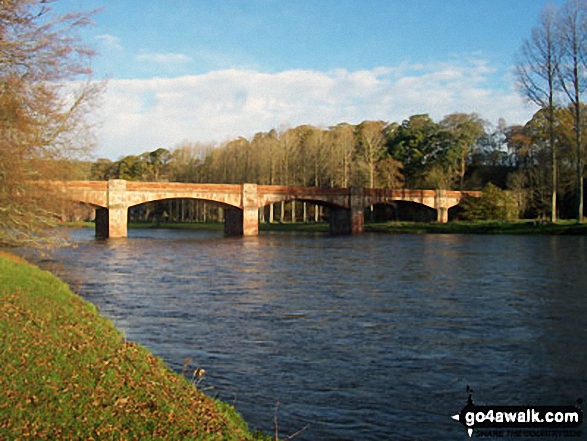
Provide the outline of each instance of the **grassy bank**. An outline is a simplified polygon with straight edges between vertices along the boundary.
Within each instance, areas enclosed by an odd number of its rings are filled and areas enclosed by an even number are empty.
[[[433,222],[429,223],[417,222],[399,222],[365,223],[363,231],[368,232],[395,234],[535,234],[558,235],[582,235],[587,234],[587,224],[578,224],[573,221],[562,221],[556,224],[542,223],[531,221],[502,222],[490,221],[478,221],[472,222],[455,221],[444,224]],[[272,224],[259,224],[260,231],[286,231],[319,232],[326,233],[330,230],[327,223],[274,223]]]
[[[557,224],[541,223],[530,221],[503,222],[491,221],[477,221],[473,222],[457,221],[453,221],[445,224],[439,223],[395,222],[365,224],[365,231],[381,233],[393,233],[398,234],[402,233],[423,234],[537,234],[553,235],[587,234],[587,224],[578,224],[573,221],[563,221]]]
[[[578,224],[574,221],[561,221],[556,224],[544,223],[528,220],[521,220],[512,222],[482,221],[467,222],[463,221],[453,221],[443,224],[433,222],[429,223],[417,222],[397,222],[365,223],[364,230],[368,232],[395,234],[530,234],[563,235],[582,235],[587,234],[587,224]],[[330,230],[328,223],[274,223],[259,223],[259,231],[302,232],[315,232],[326,233]],[[175,229],[194,229],[212,231],[223,231],[223,223],[162,223],[158,224],[142,223],[130,223],[129,228],[145,229],[150,228]],[[88,222],[84,223],[64,223],[63,226],[74,227],[94,227],[93,223]]]
[[[95,307],[71,292],[67,285],[52,275],[3,252],[0,256],[0,334],[2,341],[0,348],[0,439],[93,440],[155,440],[223,440],[268,439],[250,434],[245,423],[232,407],[207,397],[181,376],[176,374],[140,345],[125,341],[111,323],[98,314]]]

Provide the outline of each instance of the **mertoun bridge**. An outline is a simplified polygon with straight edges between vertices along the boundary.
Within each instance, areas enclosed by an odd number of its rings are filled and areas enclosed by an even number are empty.
[[[182,198],[207,200],[222,204],[225,208],[225,234],[233,236],[242,235],[258,235],[259,209],[270,204],[294,200],[305,201],[327,206],[329,211],[330,234],[362,234],[364,220],[363,213],[366,208],[376,204],[398,201],[408,201],[418,203],[437,210],[437,222],[448,222],[448,209],[455,206],[466,196],[479,196],[481,192],[470,192],[435,190],[401,190],[350,188],[326,188],[296,187],[250,184],[235,185],[223,184],[195,184],[152,182],[134,182],[122,180],[108,181],[74,181],[52,182],[51,186],[61,191],[66,198],[96,207],[96,236],[106,238],[127,237],[127,227],[128,208],[143,203],[161,200]]]

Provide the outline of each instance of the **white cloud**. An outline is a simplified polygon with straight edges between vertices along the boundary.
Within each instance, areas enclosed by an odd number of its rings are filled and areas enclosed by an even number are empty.
[[[291,70],[274,73],[232,69],[213,71],[207,74],[169,78],[110,80],[101,114],[103,122],[98,155],[115,159],[121,156],[140,153],[161,147],[170,148],[183,141],[223,141],[236,136],[251,136],[256,132],[303,124],[326,126],[342,122],[357,123],[369,119],[401,122],[413,114],[428,113],[435,121],[452,112],[476,112],[494,124],[500,116],[510,123],[524,123],[533,112],[513,90],[504,90],[492,85],[496,70],[482,60],[429,65],[406,65],[377,68],[352,72],[342,69],[329,71]],[[172,60],[178,54],[167,54]],[[157,54],[144,54],[145,59]]]
[[[190,60],[190,57],[184,54],[178,53],[150,53],[142,52],[136,56],[136,60],[162,64],[175,63],[182,63]]]
[[[105,46],[110,49],[116,50],[118,51],[123,49],[123,48],[118,37],[108,34],[103,34],[95,37],[96,41],[97,40]]]

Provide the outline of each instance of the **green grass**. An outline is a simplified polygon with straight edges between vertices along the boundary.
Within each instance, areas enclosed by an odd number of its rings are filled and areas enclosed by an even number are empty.
[[[535,234],[558,235],[580,235],[587,234],[587,224],[578,224],[574,221],[564,220],[554,224],[537,222],[530,220],[521,220],[510,222],[488,221],[452,221],[444,224],[435,222],[399,222],[365,223],[364,228],[365,232],[396,234]],[[326,223],[274,223],[270,224],[259,223],[259,231],[277,231],[316,232],[327,233],[330,226]]]
[[[521,220],[510,222],[488,221],[454,221],[444,224],[433,222],[428,223],[420,222],[395,222],[365,223],[364,231],[369,232],[397,234],[409,233],[414,234],[535,234],[558,235],[580,235],[587,234],[587,224],[578,224],[574,221],[566,220],[560,221],[556,224],[542,223],[530,220]],[[329,223],[278,223],[259,223],[259,230],[264,231],[329,233]],[[129,223],[129,228],[193,229],[211,231],[223,231],[223,223],[211,223],[193,222],[191,223],[162,223],[158,225],[149,223]],[[84,223],[67,223],[59,224],[68,227],[94,227],[93,223],[88,222]]]
[[[112,323],[99,315],[95,307],[70,291],[67,285],[52,275],[8,254],[0,254],[0,333],[2,337],[0,349],[0,439],[91,440],[225,440],[270,439],[260,434],[252,435],[248,430],[246,424],[231,406],[212,399],[200,392],[182,376],[174,373],[158,358],[141,346],[123,339]]]
[[[364,230],[368,232],[386,233],[439,234],[543,234],[552,235],[587,234],[587,224],[578,224],[573,221],[562,221],[556,224],[545,223],[541,224],[537,222],[523,220],[512,222],[486,221],[476,221],[472,222],[460,221],[449,222],[445,224],[439,223],[395,222],[365,224]]]

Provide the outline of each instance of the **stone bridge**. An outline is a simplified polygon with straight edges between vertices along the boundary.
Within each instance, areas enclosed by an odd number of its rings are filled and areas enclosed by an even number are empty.
[[[96,206],[96,236],[106,238],[127,237],[128,208],[140,204],[153,201],[182,198],[207,200],[222,204],[225,208],[225,235],[258,235],[259,209],[269,204],[292,200],[307,201],[329,207],[330,233],[335,234],[360,234],[363,230],[363,217],[364,209],[372,205],[397,201],[408,201],[418,203],[437,210],[437,222],[448,222],[448,209],[455,206],[466,196],[478,197],[481,192],[468,192],[437,190],[403,190],[347,188],[324,188],[277,186],[250,184],[235,185],[229,184],[203,184],[148,182],[136,182],[121,180],[108,181],[72,181],[50,182],[50,186],[62,192],[65,198]]]

